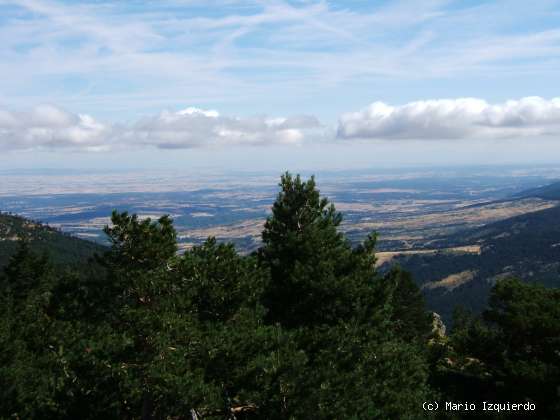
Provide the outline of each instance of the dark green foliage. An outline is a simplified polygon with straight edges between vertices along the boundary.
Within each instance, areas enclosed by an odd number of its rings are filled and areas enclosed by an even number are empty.
[[[326,198],[322,198],[316,188],[314,179],[303,182],[299,176],[293,177],[287,173],[282,176],[280,185],[281,190],[272,208],[272,216],[267,219],[262,236],[264,245],[259,251],[260,264],[270,272],[270,282],[264,293],[264,303],[268,310],[267,319],[271,322],[278,322],[287,327],[296,327],[301,325],[332,324],[354,316],[357,306],[366,311],[375,275],[373,253],[369,259],[362,246],[355,252],[349,243],[337,229],[343,217]]]
[[[263,289],[265,278],[264,273],[257,268],[257,263],[254,257],[240,257],[231,244],[218,244],[214,238],[209,238],[201,247],[195,247],[180,260],[178,270],[183,278],[190,282],[184,288],[191,310],[195,312],[201,321],[224,322],[228,321],[244,307],[256,308]]]
[[[426,312],[422,296],[409,273],[397,267],[380,276],[375,267],[375,234],[354,249],[338,230],[343,217],[319,194],[313,179],[305,181],[285,173],[281,181],[281,191],[263,231],[263,247],[253,255],[239,256],[232,244],[218,244],[213,238],[177,256],[176,232],[169,217],[141,220],[132,214],[113,212],[111,226],[105,229],[112,247],[80,266],[53,264],[24,241],[14,252],[0,278],[0,418],[61,419],[233,419],[352,419],[423,418],[422,401],[438,397],[429,384],[435,386],[442,399],[529,399],[537,403],[543,418],[555,418],[558,413],[560,310],[558,291],[512,281],[497,282],[483,317],[458,316],[455,330],[450,338],[432,334],[431,315]]]
[[[40,256],[31,251],[28,240],[22,238],[18,243],[18,247],[14,255],[12,255],[7,266],[4,269],[4,275],[0,277],[0,292],[7,294],[17,300],[24,299],[28,293],[43,282],[45,278],[49,277],[52,273],[53,268],[50,263],[48,257],[44,254]]]
[[[109,239],[111,246],[110,251],[104,256],[103,261],[110,266],[123,271],[139,270],[147,271],[159,268],[169,260],[177,252],[176,233],[168,216],[163,216],[155,224],[148,218],[140,221],[136,215],[130,215],[126,212],[120,213],[113,211],[111,219],[113,227],[106,226],[104,230]]]
[[[427,339],[430,335],[432,331],[432,315],[426,309],[424,298],[421,292],[414,282],[410,273],[401,269],[399,266],[394,266],[383,278],[380,283],[383,296],[383,301],[391,307],[390,315],[390,319],[396,335],[406,340],[412,340],[416,338],[422,338]]]
[[[83,264],[97,252],[102,252],[105,248],[94,243],[76,238],[65,234],[53,228],[38,222],[33,222],[18,216],[0,213],[0,270],[8,263],[11,256],[16,252],[18,244],[18,238],[25,239],[28,243],[31,250],[41,255],[48,254],[53,263],[60,266],[69,266],[78,267]]]
[[[514,279],[509,279],[497,283],[490,297],[489,308],[483,315],[484,320],[496,334],[496,345],[501,351],[501,357],[495,361],[495,366],[503,372],[505,384],[508,393],[521,398],[526,396],[536,401],[543,408],[555,403],[555,413],[560,416],[560,323],[560,289],[547,289],[540,285],[529,285]]]
[[[400,341],[404,339],[414,341],[425,334],[425,329],[416,331],[412,321],[396,319],[408,304],[414,305],[418,312],[413,313],[426,320],[426,313],[417,287],[402,272],[382,279],[376,274],[374,250],[376,237],[372,235],[361,245],[353,250],[348,240],[337,230],[343,218],[326,199],[321,197],[312,178],[306,182],[287,173],[281,178],[281,190],[263,230],[263,246],[258,254],[260,265],[270,273],[270,282],[265,286],[263,304],[268,311],[266,320],[294,332],[295,346],[306,356],[300,369],[305,373],[299,382],[305,386],[305,400],[298,400],[297,408],[308,407],[305,411],[292,411],[302,417],[313,411],[315,418],[383,418],[398,415],[402,418],[413,418],[420,413],[421,400],[427,396],[426,378],[426,364],[419,346]],[[418,307],[413,302],[415,297],[419,299]]]
[[[489,224],[485,226],[448,237],[442,246],[454,246],[480,244],[482,248],[481,255],[443,252],[432,255],[414,255],[398,257],[397,260],[404,268],[412,273],[416,282],[420,285],[443,279],[447,276],[469,270],[475,275],[472,280],[451,290],[443,288],[424,289],[427,305],[442,316],[447,324],[451,324],[453,308],[458,304],[476,313],[481,313],[486,307],[492,286],[497,279],[512,276],[528,281],[537,282],[548,287],[560,287],[560,247],[556,245],[560,242],[560,205],[551,208],[510,218]]]
[[[20,249],[6,267],[2,284],[9,286],[2,289],[0,311],[0,401],[2,401],[2,415],[7,416],[16,413],[22,418],[54,418],[67,417],[72,410],[73,400],[79,391],[80,384],[73,369],[71,361],[80,355],[80,351],[73,346],[83,338],[80,330],[59,317],[56,300],[64,297],[55,295],[57,284],[64,282],[63,275],[56,273],[46,260],[32,252],[23,241]],[[25,283],[26,289],[13,286]],[[61,399],[70,404],[60,404]]]
[[[273,322],[278,321],[285,325],[292,326],[325,321],[323,309],[316,306],[317,301],[327,305],[336,305],[336,284],[339,278],[336,274],[344,274],[349,271],[348,261],[340,261],[339,254],[351,255],[351,250],[336,229],[342,220],[341,216],[327,200],[320,197],[313,178],[303,183],[299,176],[293,178],[288,172],[282,176],[280,185],[281,191],[272,208],[272,216],[267,219],[262,236],[264,246],[260,249],[260,259],[270,272],[271,282],[265,293],[264,299],[269,310],[267,317]],[[339,314],[330,312],[331,322],[336,321]]]
[[[536,403],[538,418],[554,419],[560,417],[560,289],[547,289],[541,285],[527,284],[515,279],[507,279],[498,282],[492,290],[488,308],[481,316],[475,316],[463,311],[456,312],[455,328],[450,338],[451,354],[455,366],[448,371],[455,383],[455,388],[448,391],[456,398],[466,398],[472,400],[490,399],[503,401],[518,402],[530,401]]]

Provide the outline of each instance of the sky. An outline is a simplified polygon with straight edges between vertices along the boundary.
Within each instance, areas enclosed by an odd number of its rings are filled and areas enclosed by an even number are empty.
[[[333,169],[461,164],[560,163],[560,1],[473,1],[467,0],[353,1],[240,1],[232,0],[86,1],[0,0],[0,168],[219,168],[240,170]]]

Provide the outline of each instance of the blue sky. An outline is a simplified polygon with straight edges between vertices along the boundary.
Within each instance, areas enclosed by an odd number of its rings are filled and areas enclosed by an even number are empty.
[[[560,69],[560,3],[556,1],[278,1],[192,0],[124,2],[15,0],[0,3],[0,165],[7,167],[34,165],[62,167],[128,165],[132,167],[200,165],[242,168],[249,166],[285,169],[291,166],[340,167],[453,163],[535,163],[552,161],[560,150],[560,102],[557,98]]]

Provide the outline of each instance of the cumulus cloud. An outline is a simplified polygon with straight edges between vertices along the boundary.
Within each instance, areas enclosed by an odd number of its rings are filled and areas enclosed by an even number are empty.
[[[205,110],[191,107],[177,112],[164,111],[158,115],[144,118],[130,125],[101,123],[88,115],[73,114],[54,106],[39,106],[28,112],[14,112],[0,109],[0,148],[4,150],[25,149],[46,149],[107,150],[118,148],[153,146],[166,149],[188,148],[214,146],[245,145],[298,144],[311,137],[323,136],[324,128],[315,117],[310,116],[280,117],[274,118],[259,116],[243,118],[224,116],[213,110]]]
[[[560,135],[560,98],[546,99],[539,97],[528,97],[517,100],[512,100],[499,104],[490,104],[481,99],[469,98],[431,100],[411,102],[401,106],[391,106],[382,102],[375,102],[361,111],[342,114],[339,119],[337,137],[344,139],[379,139],[383,140],[400,139],[461,139],[478,138],[485,139],[534,138]]]
[[[112,131],[111,127],[97,121],[89,115],[73,114],[51,105],[43,105],[26,112],[14,112],[0,109],[0,148],[5,150],[22,149],[78,148],[88,150],[98,150],[108,147],[106,140],[110,135]]]
[[[182,111],[172,113],[164,112],[157,116],[143,119],[137,122],[131,129],[130,135],[134,136],[137,142],[144,144],[155,145],[161,148],[184,148],[220,145],[259,145],[282,144],[299,144],[306,138],[316,136],[323,129],[316,117],[304,116],[298,116],[286,118],[271,118],[264,116],[260,116],[244,118],[222,116],[217,112],[192,108],[188,108]]]
[[[75,114],[52,105],[42,105],[28,111],[11,111],[0,108],[0,150],[61,150],[98,151],[147,147],[166,149],[184,149],[189,148],[282,145],[293,145],[320,140],[334,139],[334,133],[312,116],[271,117],[266,116],[239,117],[222,115],[217,111],[190,107],[176,112],[168,111],[142,118],[130,124],[106,123],[85,114]],[[338,139],[372,139],[387,140],[406,139],[429,140],[480,139],[535,139],[560,135],[560,98],[546,99],[538,97],[528,97],[497,104],[490,104],[482,99],[468,98],[417,101],[398,106],[393,106],[377,101],[361,111],[342,114],[339,119],[337,135]]]

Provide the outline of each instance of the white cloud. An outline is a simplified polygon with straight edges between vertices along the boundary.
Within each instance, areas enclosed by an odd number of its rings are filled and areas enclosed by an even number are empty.
[[[517,100],[512,100],[499,104],[490,104],[481,99],[469,98],[431,100],[411,102],[400,106],[391,106],[381,102],[375,102],[361,111],[342,114],[339,119],[338,137],[344,139],[380,139],[384,140],[397,139],[459,139],[478,138],[482,139],[525,138],[560,136],[560,98],[546,99],[539,97],[527,97]]]
[[[249,117],[245,118],[221,116],[218,112],[191,108],[174,113],[164,112],[157,116],[141,119],[128,130],[127,137],[134,137],[134,141],[141,144],[154,145],[161,148],[187,148],[205,146],[292,144],[298,144],[308,137],[322,136],[323,127],[315,117],[307,116],[298,116],[286,118],[271,118],[264,116]]]
[[[205,110],[192,107],[176,112],[165,111],[156,116],[146,117],[130,125],[120,124],[108,124],[97,121],[92,116],[73,114],[51,105],[43,105],[26,112],[14,112],[0,109],[0,149],[6,150],[23,149],[71,149],[92,151],[153,146],[164,149],[245,145],[299,144],[308,138],[323,137],[325,129],[314,116],[296,116],[287,118],[259,116],[245,118],[224,116],[213,110]]]
[[[263,115],[248,117],[225,116],[216,111],[190,107],[175,112],[164,111],[156,115],[148,116],[129,124],[102,122],[89,115],[72,113],[52,105],[40,105],[28,111],[12,111],[0,108],[0,150],[68,150],[91,151],[123,150],[153,147],[164,149],[179,149],[213,147],[291,145],[335,139],[334,132],[313,116],[274,117]],[[497,104],[491,104],[482,99],[470,98],[425,100],[412,102],[399,106],[392,106],[382,102],[375,102],[361,111],[342,114],[339,118],[337,134],[338,139],[394,140],[401,139],[424,140],[485,139],[531,139],[560,137],[560,98],[546,99],[539,97],[528,97]]]
[[[21,149],[42,149],[65,148],[76,148],[88,150],[96,150],[107,147],[106,140],[112,131],[111,127],[97,121],[89,115],[78,115],[70,113],[51,105],[43,105],[26,112],[14,112],[0,109],[0,149],[6,150]]]

